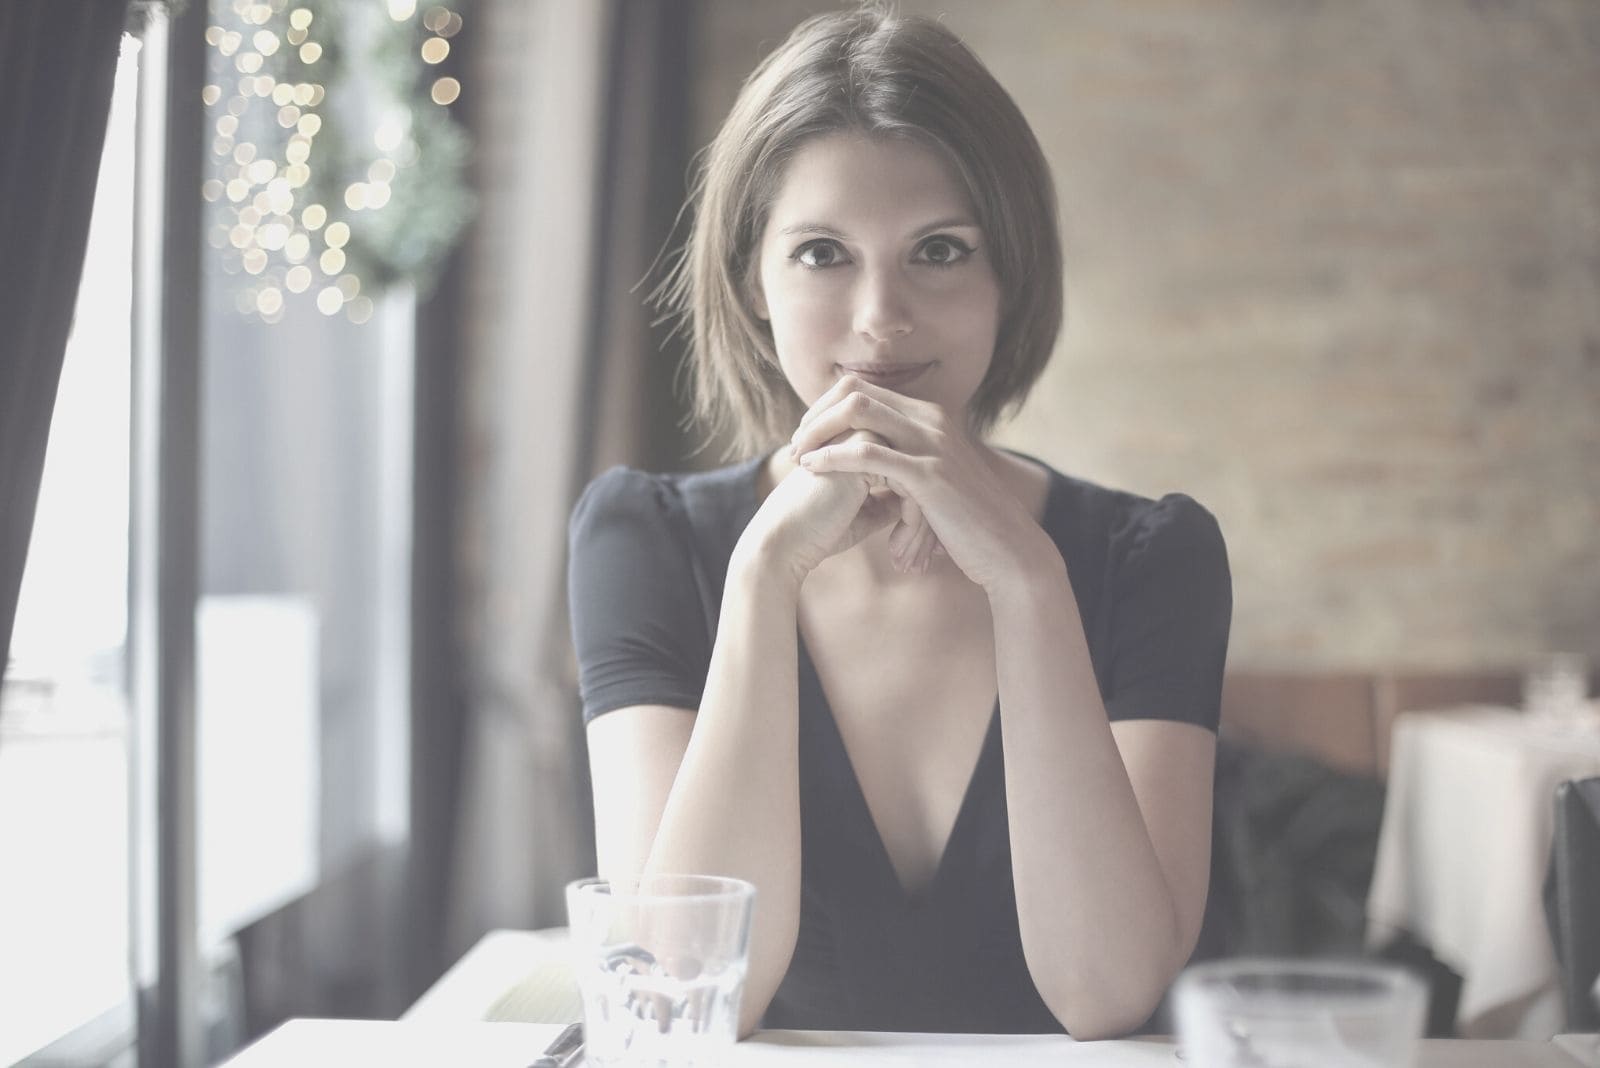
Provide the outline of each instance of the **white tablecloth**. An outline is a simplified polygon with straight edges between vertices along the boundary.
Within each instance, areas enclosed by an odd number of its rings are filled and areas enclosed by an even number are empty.
[[[1064,1036],[920,1035],[876,1033],[764,1031],[734,1047],[726,1063],[727,1068],[761,1068],[768,1065],[792,1065],[798,1068],[853,1068],[874,1064],[970,1065],[976,1068],[1058,1068],[1183,1068],[1173,1043],[1158,1038],[1078,1043]],[[226,1063],[226,1068],[347,1068],[356,1064],[383,1068],[525,1068],[559,1029],[559,1025],[476,1022],[393,1022],[293,1019]],[[1517,1041],[1423,1041],[1416,1068],[1577,1068],[1581,1063],[1555,1043]]]
[[[1600,727],[1553,725],[1510,710],[1485,708],[1442,713],[1414,713],[1398,717],[1393,730],[1388,792],[1368,905],[1369,943],[1379,944],[1406,930],[1463,978],[1457,1024],[1470,1037],[1547,1039],[1561,1030],[1558,975],[1541,896],[1550,851],[1554,789],[1562,780],[1600,773]]]

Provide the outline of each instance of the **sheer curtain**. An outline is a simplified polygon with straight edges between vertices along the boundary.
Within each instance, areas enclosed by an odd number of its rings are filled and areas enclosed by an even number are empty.
[[[0,6],[0,265],[0,321],[5,329],[4,357],[0,359],[0,670],[4,670],[42,472],[49,428],[81,270],[128,0],[8,0]]]

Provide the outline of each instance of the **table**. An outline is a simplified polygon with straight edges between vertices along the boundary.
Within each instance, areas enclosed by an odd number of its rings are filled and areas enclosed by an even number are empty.
[[[911,1035],[879,1033],[766,1031],[737,1045],[726,1062],[728,1068],[854,1068],[862,1064],[1003,1066],[1007,1068],[1181,1068],[1174,1043],[1161,1037],[1078,1043],[1064,1036]],[[284,1024],[229,1061],[224,1068],[346,1068],[351,1065],[379,1065],[383,1068],[446,1066],[453,1068],[524,1068],[559,1029],[559,1025],[480,1022],[403,1022],[297,1019]],[[1600,1050],[1600,1036],[1564,1036],[1562,1041],[1425,1040],[1421,1043],[1415,1068],[1600,1068],[1600,1055],[1585,1060],[1584,1050]]]
[[[401,1020],[429,1022],[493,1021],[503,1022],[560,1023],[581,1018],[582,1002],[569,960],[566,927],[535,930],[496,929],[488,932],[401,1015]]]
[[[1600,724],[1559,724],[1508,709],[1476,707],[1441,713],[1408,713],[1397,718],[1393,730],[1388,790],[1368,904],[1368,944],[1379,946],[1401,931],[1408,932],[1463,978],[1456,1023],[1466,1037],[1548,1039],[1562,1028],[1558,973],[1540,895],[1551,849],[1553,790],[1564,779],[1600,774]]]

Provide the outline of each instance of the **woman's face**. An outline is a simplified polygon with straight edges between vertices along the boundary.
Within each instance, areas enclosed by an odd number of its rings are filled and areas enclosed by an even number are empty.
[[[957,178],[933,151],[915,142],[842,133],[811,140],[799,149],[787,169],[760,242],[754,310],[771,325],[778,361],[794,391],[808,407],[845,372],[909,396],[940,403],[949,413],[962,416],[991,363],[999,325],[1000,289],[980,227]]]

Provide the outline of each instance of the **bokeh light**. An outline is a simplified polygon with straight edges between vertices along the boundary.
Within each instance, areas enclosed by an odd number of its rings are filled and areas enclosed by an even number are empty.
[[[461,89],[460,82],[454,77],[445,76],[438,79],[433,83],[430,93],[431,98],[437,105],[446,106],[454,103],[459,96]]]
[[[366,217],[389,207],[402,187],[402,174],[419,160],[419,141],[431,144],[431,126],[414,127],[411,110],[418,97],[444,107],[458,100],[463,86],[455,77],[422,78],[410,91],[380,100],[375,124],[335,130],[331,140],[318,141],[328,118],[351,119],[343,111],[327,116],[317,113],[328,95],[322,80],[338,83],[346,76],[344,51],[328,52],[334,26],[317,25],[316,12],[291,0],[208,0],[220,23],[204,30],[214,75],[200,91],[203,107],[214,108],[210,171],[199,188],[210,219],[205,238],[228,274],[246,274],[235,294],[240,312],[264,322],[280,322],[292,297],[305,293],[330,317],[342,309],[351,322],[365,323],[376,313],[372,295],[362,291],[362,255],[391,255],[383,251],[406,220],[386,221],[371,233],[374,245],[361,244]],[[382,24],[366,27],[399,43],[418,30],[426,34],[400,58],[435,66],[448,60],[463,19],[442,0],[419,7],[418,0],[385,0],[380,7],[396,23],[421,23],[389,30]],[[330,218],[329,206],[352,213],[348,220]],[[332,63],[314,77],[305,68],[320,62]],[[351,47],[366,49],[366,37],[357,33]]]
[[[439,37],[431,37],[421,45],[421,57],[427,64],[438,64],[448,57],[450,47],[448,41]]]

